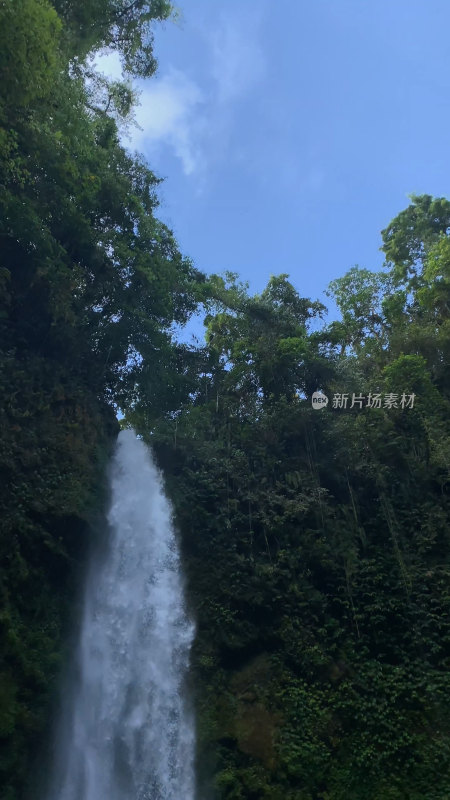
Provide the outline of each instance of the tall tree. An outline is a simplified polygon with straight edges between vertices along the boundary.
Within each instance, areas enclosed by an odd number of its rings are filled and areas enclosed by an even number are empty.
[[[143,77],[149,77],[155,72],[157,64],[153,52],[153,32],[152,27],[154,22],[167,20],[174,12],[173,5],[165,0],[87,0],[83,3],[78,0],[52,0],[53,5],[64,23],[64,37],[70,56],[80,62],[92,51],[109,48],[120,54],[124,69],[131,74]]]

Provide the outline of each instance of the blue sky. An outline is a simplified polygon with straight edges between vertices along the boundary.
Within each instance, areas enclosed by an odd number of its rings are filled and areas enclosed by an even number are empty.
[[[166,179],[160,190],[159,216],[173,229],[183,253],[191,257],[198,268],[207,272],[237,271],[259,293],[272,275],[287,272],[300,294],[329,304],[323,293],[329,281],[344,274],[354,264],[376,270],[382,265],[380,230],[407,205],[409,192],[449,196],[450,59],[449,54],[450,4],[448,0],[320,0],[179,0],[180,20],[155,27],[155,49],[159,64],[158,76],[138,85],[142,96],[135,116],[143,130],[134,130],[129,144],[145,154],[153,171]],[[102,61],[105,70],[115,73],[114,57]]]

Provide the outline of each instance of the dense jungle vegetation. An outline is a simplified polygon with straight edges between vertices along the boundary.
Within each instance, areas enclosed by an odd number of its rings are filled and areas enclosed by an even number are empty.
[[[191,605],[198,624],[192,671],[197,704],[199,797],[234,800],[449,800],[450,796],[450,201],[419,195],[381,232],[385,266],[381,273],[355,267],[328,287],[340,310],[340,320],[318,326],[326,311],[320,303],[300,296],[285,273],[272,277],[262,294],[253,297],[235,274],[204,276],[180,252],[172,233],[157,217],[159,180],[141,157],[124,151],[119,134],[132,113],[134,98],[129,86],[96,74],[90,55],[103,47],[117,50],[129,75],[150,77],[155,71],[152,26],[174,12],[165,0],[0,0],[0,546],[1,550],[0,789],[3,800],[36,797],[61,666],[70,655],[67,634],[76,616],[78,586],[88,544],[106,504],[104,471],[119,428],[117,410],[152,444],[164,472],[182,541]],[[178,343],[172,332],[197,310],[205,310],[206,343],[196,347]],[[313,410],[310,395],[319,388],[331,399],[326,409]],[[333,408],[333,396],[348,394],[347,408]]]

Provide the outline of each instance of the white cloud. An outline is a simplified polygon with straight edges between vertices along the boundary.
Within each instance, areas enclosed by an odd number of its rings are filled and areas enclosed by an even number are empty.
[[[265,65],[262,49],[256,38],[257,28],[257,22],[253,16],[233,15],[222,13],[218,26],[212,37],[210,35],[212,55],[212,72],[217,88],[217,99],[220,104],[226,104],[246,94],[263,76]]]
[[[165,145],[171,148],[182,163],[183,170],[187,176],[196,170],[198,158],[195,131],[199,128],[198,120],[201,115],[197,109],[204,101],[203,94],[197,84],[178,70],[171,68],[162,78],[153,78],[152,80],[135,82],[134,88],[138,90],[139,99],[133,115],[137,126],[131,125],[123,133],[123,137],[127,140],[124,145],[143,152],[154,149],[158,145]],[[127,79],[123,74],[120,58],[116,52],[95,54],[94,66],[112,80]]]
[[[212,13],[208,25],[197,27],[196,32],[205,49],[210,68],[197,81],[172,67],[144,82],[139,81],[137,85],[140,95],[134,116],[141,129],[131,126],[124,145],[153,156],[167,146],[179,158],[185,175],[195,175],[199,187],[205,178],[209,168],[224,158],[229,150],[229,142],[235,121],[238,102],[250,93],[264,75],[265,63],[262,48],[259,43],[259,27],[263,9],[256,16],[242,9],[228,10],[218,15]],[[121,64],[116,53],[97,55],[95,62],[99,69],[114,79],[122,77]]]
[[[134,128],[131,133],[131,147],[143,151],[162,145],[171,147],[182,163],[184,173],[190,176],[199,166],[199,148],[195,134],[202,111],[198,108],[204,104],[204,95],[196,83],[177,70],[171,68],[168,73],[161,78],[146,83],[141,91],[140,103],[135,112],[135,118],[141,130]]]

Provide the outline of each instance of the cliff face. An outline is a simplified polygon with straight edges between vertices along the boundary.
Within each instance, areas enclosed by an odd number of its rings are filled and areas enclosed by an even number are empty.
[[[78,578],[90,532],[105,502],[104,471],[118,426],[112,410],[99,402],[81,380],[51,361],[31,356],[19,358],[11,351],[0,356],[2,406],[0,413],[0,521],[1,581],[0,742],[0,783],[5,800],[22,798],[26,782],[38,780],[37,765],[31,766],[49,735],[52,698],[63,658],[63,638],[67,624],[75,616]]]
[[[450,626],[449,603],[450,504],[439,452],[429,448],[423,408],[430,409],[437,431],[448,415],[446,407],[421,401],[420,411],[313,412],[310,403],[291,399],[270,400],[251,417],[235,412],[234,397],[223,392],[218,400],[203,400],[175,421],[162,427],[152,437],[176,510],[198,630],[193,657],[193,681],[198,713],[198,773],[205,796],[236,800],[423,800],[445,800],[450,792],[449,727],[449,687]]]

